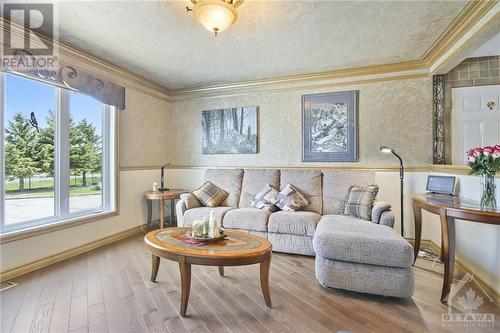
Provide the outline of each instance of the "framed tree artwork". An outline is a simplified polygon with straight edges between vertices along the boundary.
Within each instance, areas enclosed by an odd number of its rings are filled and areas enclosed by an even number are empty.
[[[249,107],[240,107],[210,110],[202,111],[202,154],[257,154],[257,112],[258,108],[254,106]]]
[[[357,143],[358,139],[357,119],[358,107],[358,91],[347,91],[343,92],[302,95],[302,132],[303,156],[302,160],[305,162],[337,162],[358,161],[358,155]]]

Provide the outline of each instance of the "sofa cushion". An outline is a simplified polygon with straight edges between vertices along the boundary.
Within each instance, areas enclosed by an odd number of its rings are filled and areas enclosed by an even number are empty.
[[[186,210],[183,217],[183,221],[184,225],[192,225],[193,220],[201,220],[205,216],[209,216],[212,209],[215,213],[215,217],[217,221],[223,221],[224,214],[234,208],[230,207],[224,207],[220,206],[215,208],[207,207],[202,207]]]
[[[391,228],[366,221],[349,216],[339,215],[323,215],[317,227],[314,235],[313,244],[316,254],[329,259],[375,265],[406,268],[413,264],[413,249],[411,245]]]
[[[273,251],[313,256],[315,255],[312,244],[312,237],[308,236],[288,234],[268,233],[267,238],[271,242]]]
[[[318,213],[302,211],[294,212],[279,211],[271,214],[268,224],[268,231],[274,233],[313,236],[315,232],[317,224],[321,217]]]
[[[224,217],[223,222],[223,227],[231,229],[239,229],[246,230],[267,232],[267,226],[269,217],[271,214],[271,212],[265,210],[254,208],[239,208],[227,212]]]
[[[356,171],[334,170],[323,172],[323,214],[343,214],[347,197],[349,193],[349,187],[353,185],[360,186],[367,186],[375,183],[375,174],[371,171]]]
[[[321,171],[312,169],[294,170],[285,169],[280,171],[280,191],[288,184],[291,184],[300,191],[309,203],[303,210],[320,214],[322,213],[322,175]]]
[[[360,218],[371,222],[372,211],[374,204],[379,189],[377,185],[369,185],[371,186],[364,187],[354,186],[350,187],[349,195],[346,203],[345,208],[344,214]]]
[[[240,198],[238,207],[253,207],[250,203],[253,197],[263,189],[266,184],[270,185],[276,189],[279,189],[279,177],[280,173],[278,169],[245,169],[244,172]]]
[[[271,199],[273,203],[283,211],[293,212],[301,210],[308,206],[309,202],[305,198],[300,192],[300,191],[290,184],[287,184],[283,189],[283,190],[278,193]]]
[[[196,198],[200,202],[205,206],[210,207],[216,207],[220,205],[227,197],[228,193],[211,182],[207,181],[199,188],[193,191],[192,193]]]
[[[279,209],[274,203],[274,199],[278,192],[274,187],[267,183],[264,188],[258,193],[254,196],[250,202],[251,206],[255,208],[266,210],[270,212],[273,212]]]
[[[221,206],[233,207],[237,207],[240,198],[243,173],[243,169],[208,169],[205,173],[205,181],[209,181],[230,194],[227,197],[221,204]]]

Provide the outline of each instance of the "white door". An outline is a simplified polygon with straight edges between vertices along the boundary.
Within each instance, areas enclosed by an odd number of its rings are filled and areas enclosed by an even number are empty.
[[[480,146],[493,145],[500,144],[500,85],[454,88],[452,90],[452,163],[461,165],[466,164],[466,150]]]

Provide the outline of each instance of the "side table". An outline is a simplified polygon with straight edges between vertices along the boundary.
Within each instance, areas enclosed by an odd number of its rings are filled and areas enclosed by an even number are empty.
[[[187,191],[175,189],[171,190],[154,192],[150,191],[144,193],[144,197],[146,200],[148,212],[147,223],[147,228],[149,229],[151,225],[152,221],[152,202],[158,199],[159,203],[159,212],[160,228],[163,229],[164,227],[164,201],[169,199],[171,203],[170,222],[170,226],[177,226],[176,221],[174,224],[175,218],[175,212],[174,214],[175,206],[175,200],[180,198],[180,194],[188,192]]]

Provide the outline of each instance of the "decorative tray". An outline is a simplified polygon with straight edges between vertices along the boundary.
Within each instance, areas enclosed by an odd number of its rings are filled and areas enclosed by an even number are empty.
[[[200,242],[204,242],[206,243],[220,241],[226,239],[227,239],[227,235],[224,230],[225,229],[220,229],[221,236],[215,238],[203,237],[192,236],[191,234],[192,228],[188,229],[185,235],[186,239],[192,240]]]

